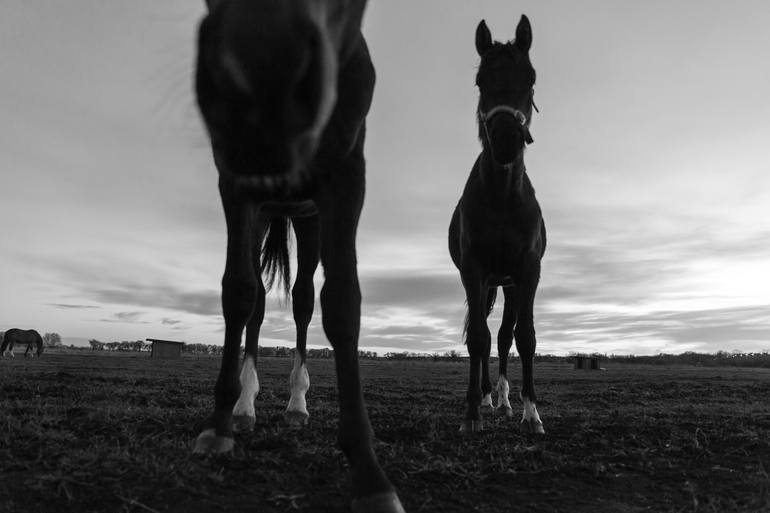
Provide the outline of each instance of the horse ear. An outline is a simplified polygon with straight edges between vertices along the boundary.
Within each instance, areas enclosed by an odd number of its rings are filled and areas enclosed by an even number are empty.
[[[485,20],[481,20],[477,27],[475,37],[475,44],[477,51],[480,56],[482,55],[492,47],[492,39],[491,34],[485,22]]]
[[[522,15],[516,30],[515,45],[516,47],[525,52],[529,51],[532,41],[532,32],[530,23],[526,15]]]

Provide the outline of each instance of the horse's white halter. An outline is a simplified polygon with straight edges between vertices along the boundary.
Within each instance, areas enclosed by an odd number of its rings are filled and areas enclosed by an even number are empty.
[[[531,144],[533,141],[528,126],[528,119],[525,113],[508,105],[497,105],[485,112],[480,109],[478,111],[479,119],[484,128],[484,131],[488,141],[490,138],[487,123],[491,118],[497,114],[502,113],[511,115],[518,121],[525,131],[525,138],[526,144]]]
[[[508,105],[498,105],[485,112],[479,110],[479,118],[484,124],[494,116],[499,113],[505,113],[513,115],[520,124],[524,126],[527,122],[527,116],[523,112]]]

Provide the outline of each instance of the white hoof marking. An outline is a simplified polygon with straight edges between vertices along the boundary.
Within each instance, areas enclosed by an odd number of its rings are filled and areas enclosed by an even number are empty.
[[[509,384],[505,376],[501,375],[498,380],[497,387],[498,398],[497,403],[497,408],[506,408],[511,409],[511,405],[509,399]]]
[[[522,397],[524,408],[522,417],[522,421],[533,422],[536,424],[542,424],[542,422],[537,411],[535,403],[531,402],[527,397]]]
[[[481,406],[485,406],[492,407],[493,405],[491,394],[491,392],[485,395],[484,395],[481,402]]]
[[[306,366],[301,360],[299,354],[296,354],[292,371],[289,380],[291,395],[286,412],[295,412],[300,415],[298,418],[306,418],[309,416],[305,397],[310,385],[309,375]]]
[[[254,359],[252,355],[247,355],[244,359],[240,376],[241,392],[238,400],[233,409],[233,415],[238,416],[242,416],[254,418],[255,414],[254,402],[259,390],[259,382]]]

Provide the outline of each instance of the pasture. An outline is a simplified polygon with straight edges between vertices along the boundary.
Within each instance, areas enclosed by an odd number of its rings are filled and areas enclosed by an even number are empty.
[[[546,437],[536,438],[519,434],[519,403],[513,400],[521,379],[518,359],[510,364],[514,421],[485,413],[485,430],[480,433],[459,433],[467,384],[467,362],[362,360],[361,364],[365,395],[377,437],[376,452],[409,512],[642,512],[770,511],[770,369],[609,365],[605,372],[576,371],[566,365],[536,365],[535,378]],[[219,357],[188,357],[174,361],[153,361],[145,354],[50,353],[40,358],[0,359],[0,512],[190,512],[343,512],[349,509],[349,487],[345,459],[335,446],[337,410],[333,360],[308,360],[311,384],[308,394],[309,426],[290,430],[284,422],[291,358],[261,358],[259,364],[260,392],[257,401],[257,425],[252,433],[237,434],[233,455],[200,458],[191,454],[193,441],[210,410]]]

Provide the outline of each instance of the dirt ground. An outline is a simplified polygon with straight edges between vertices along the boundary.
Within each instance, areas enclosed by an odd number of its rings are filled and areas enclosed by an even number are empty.
[[[547,432],[542,439],[519,434],[518,421],[486,414],[486,431],[475,434],[458,433],[468,370],[465,362],[377,361],[361,362],[370,414],[378,440],[376,449],[408,512],[719,512],[770,511],[770,369],[637,366],[615,365],[603,371],[576,371],[567,365],[536,365],[537,404]],[[344,459],[335,446],[337,411],[333,361],[310,360],[309,425],[301,430],[289,429],[283,421],[291,359],[266,357],[259,362],[261,390],[257,400],[257,424],[253,433],[238,434],[233,455],[203,458],[191,455],[192,442],[213,403],[212,390],[220,360],[210,357],[188,357],[175,361],[156,361],[143,354],[78,353],[0,360],[0,512],[288,512],[349,512],[349,480]],[[519,369],[513,364],[512,401],[518,388]]]

